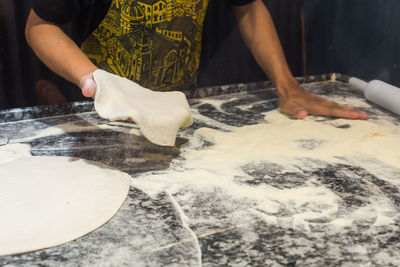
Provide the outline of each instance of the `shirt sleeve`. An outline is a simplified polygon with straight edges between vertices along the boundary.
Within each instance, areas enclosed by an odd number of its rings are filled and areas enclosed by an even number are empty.
[[[257,0],[229,0],[232,5],[240,6],[243,5],[249,4],[256,1]]]
[[[32,7],[35,12],[38,16],[44,20],[58,24],[65,24],[70,21],[80,13],[81,7],[83,1],[75,0],[32,0]]]

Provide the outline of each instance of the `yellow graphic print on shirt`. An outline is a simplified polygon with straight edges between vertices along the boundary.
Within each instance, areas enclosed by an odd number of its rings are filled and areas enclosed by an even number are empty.
[[[197,81],[197,72],[199,65],[203,22],[207,8],[208,0],[113,0],[106,16],[97,28],[81,46],[82,51],[100,68],[105,70],[130,79],[148,88],[161,91],[168,90],[180,90],[194,87]]]

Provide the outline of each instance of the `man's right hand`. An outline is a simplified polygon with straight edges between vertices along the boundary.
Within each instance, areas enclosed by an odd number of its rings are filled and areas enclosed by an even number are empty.
[[[82,91],[82,94],[86,97],[94,97],[96,93],[97,87],[97,85],[93,77],[93,72],[87,74],[80,79],[80,87]]]

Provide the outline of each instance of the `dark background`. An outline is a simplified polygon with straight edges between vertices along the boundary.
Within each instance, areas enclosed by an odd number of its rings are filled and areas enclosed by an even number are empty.
[[[393,0],[265,0],[276,25],[290,68],[295,76],[337,72],[356,76],[367,80],[378,79],[400,86],[400,41],[400,19],[398,13],[400,9],[400,0]],[[0,0],[0,109],[38,105],[34,90],[35,81],[52,74],[38,60],[27,45],[24,36],[25,23],[30,7],[30,1]],[[205,25],[199,80],[199,86],[206,86],[266,80],[267,78],[254,61],[242,40],[236,26],[231,8],[226,0],[210,0]],[[304,31],[302,31],[302,14],[304,18]]]

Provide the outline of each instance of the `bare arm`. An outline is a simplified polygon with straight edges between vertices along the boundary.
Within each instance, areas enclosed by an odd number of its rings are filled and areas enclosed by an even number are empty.
[[[235,7],[235,16],[238,22],[239,28],[243,38],[260,66],[276,86],[278,92],[280,109],[284,112],[297,118],[304,118],[309,114],[342,117],[356,119],[365,119],[369,116],[365,112],[359,111],[348,107],[342,106],[306,92],[301,89],[298,83],[294,78],[288,66],[277,34],[271,17],[268,10],[262,0],[258,0],[248,5]]]
[[[91,81],[84,78],[89,76],[97,68],[86,56],[79,48],[64,32],[61,27],[62,26],[41,19],[32,9],[28,18],[25,31],[26,39],[28,43],[42,62],[57,74],[82,88],[82,91],[85,96],[94,96],[94,91],[90,88],[88,88],[87,83]]]
[[[294,79],[287,65],[283,51],[271,17],[267,9],[261,0],[258,0],[251,4],[243,6],[235,7],[235,16],[237,20],[241,34],[256,60],[260,66],[272,81],[276,84],[283,82],[286,82],[291,79]]]

